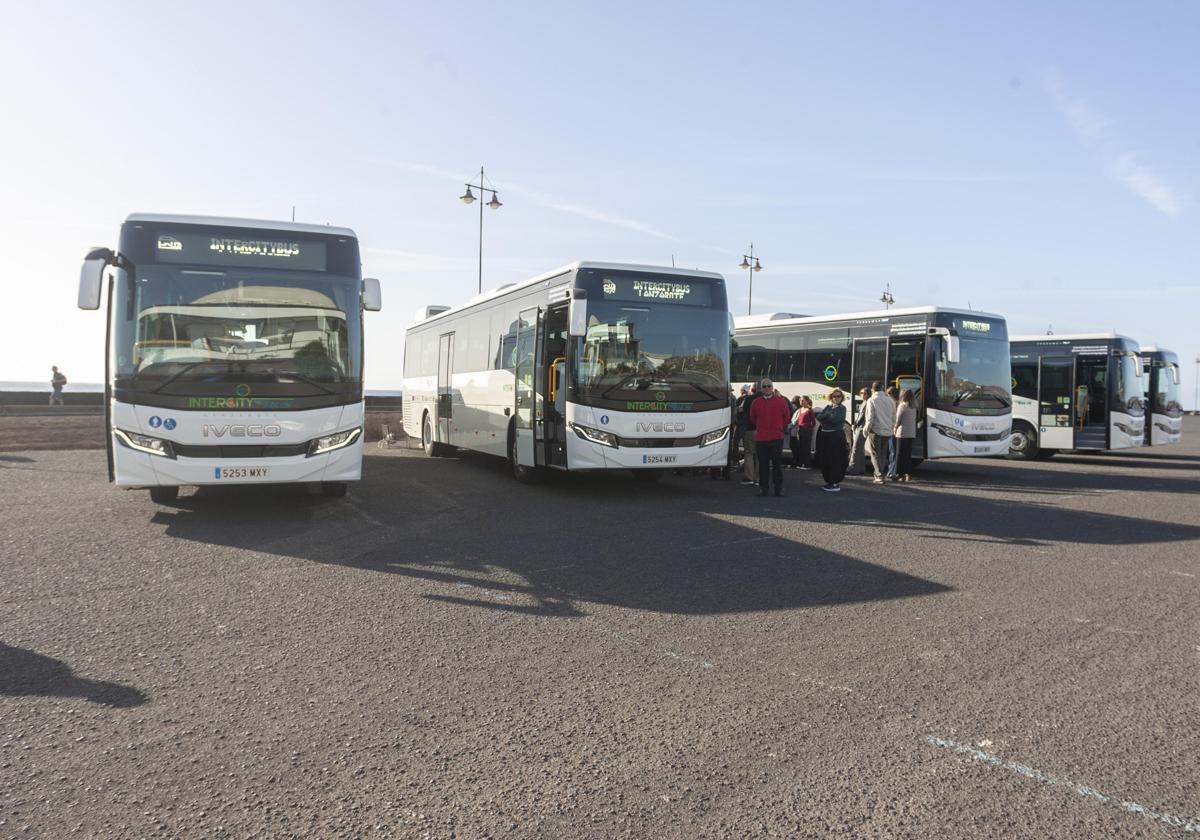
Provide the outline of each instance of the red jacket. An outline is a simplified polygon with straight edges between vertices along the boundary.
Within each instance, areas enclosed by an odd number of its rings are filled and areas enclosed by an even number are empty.
[[[775,395],[768,397],[761,395],[751,404],[750,418],[757,431],[756,442],[765,442],[784,439],[785,429],[791,418],[792,412],[788,401],[781,396]]]

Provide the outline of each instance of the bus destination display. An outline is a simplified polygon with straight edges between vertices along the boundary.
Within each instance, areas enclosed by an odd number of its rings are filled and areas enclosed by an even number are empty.
[[[699,306],[711,306],[711,286],[705,282],[697,282],[691,279],[673,278],[656,279],[648,277],[609,277],[604,278],[601,285],[604,300],[635,302],[649,302],[676,303]]]
[[[290,239],[223,236],[186,232],[160,232],[156,238],[156,260],[160,262],[231,266],[265,266],[314,271],[326,271],[326,246],[324,242],[299,241]]]

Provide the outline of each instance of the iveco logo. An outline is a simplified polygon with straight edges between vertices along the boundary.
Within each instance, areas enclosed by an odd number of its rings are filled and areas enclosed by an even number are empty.
[[[640,422],[636,423],[638,432],[677,432],[681,433],[685,431],[686,427],[684,423],[674,422]]]
[[[247,425],[214,425],[204,424],[202,428],[202,436],[207,437],[276,437],[282,434],[281,426],[272,424],[264,425],[257,424]]]

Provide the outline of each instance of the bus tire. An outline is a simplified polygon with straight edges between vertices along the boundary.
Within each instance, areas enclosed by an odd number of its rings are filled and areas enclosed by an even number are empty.
[[[1059,451],[1056,449],[1038,449],[1035,456],[1036,460],[1049,460]]]
[[[662,479],[665,474],[663,470],[655,469],[637,469],[631,471],[634,479],[642,483],[654,483]]]
[[[321,482],[321,490],[322,494],[331,498],[342,498],[346,496],[347,490],[347,484],[344,482]]]
[[[428,457],[441,457],[447,455],[452,448],[445,444],[439,443],[434,439],[433,424],[430,414],[427,412],[423,415],[421,444],[424,452]]]
[[[150,497],[153,502],[159,504],[164,504],[173,502],[177,500],[179,491],[179,486],[159,486],[150,488]]]
[[[514,478],[519,482],[525,484],[536,484],[541,482],[544,476],[541,468],[520,465],[517,456],[517,439],[515,428],[510,427],[509,440],[509,460]]]
[[[1035,458],[1038,452],[1037,441],[1037,434],[1033,427],[1026,423],[1018,421],[1013,423],[1009,450],[1006,457],[1012,460],[1031,460]]]

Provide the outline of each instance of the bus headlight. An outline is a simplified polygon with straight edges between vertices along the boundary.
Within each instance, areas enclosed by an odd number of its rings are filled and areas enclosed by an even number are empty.
[[[580,438],[590,442],[614,448],[618,448],[617,435],[610,433],[571,422],[571,427]]]
[[[170,441],[120,429],[115,427],[112,432],[119,442],[128,448],[153,455],[171,458],[175,457],[174,451]]]
[[[727,438],[729,431],[729,427],[722,427],[721,429],[715,430],[707,433],[702,437],[700,445],[702,447],[718,443]]]
[[[335,433],[314,439],[309,443],[307,457],[322,454],[349,446],[357,440],[361,433],[361,428],[356,428],[349,430]]]
[[[959,430],[939,424],[934,423],[933,426],[938,432],[944,436],[949,437],[960,442],[964,440],[963,434]]]

